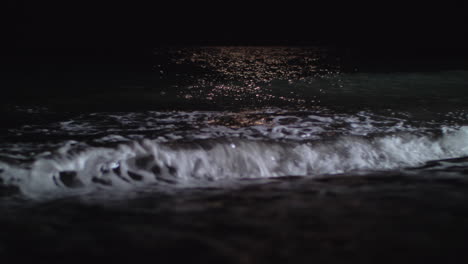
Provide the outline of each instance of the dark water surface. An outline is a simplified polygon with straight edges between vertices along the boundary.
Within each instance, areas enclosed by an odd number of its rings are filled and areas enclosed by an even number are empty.
[[[96,258],[117,261],[151,259],[164,262],[194,261],[199,262],[255,263],[312,262],[393,263],[399,261],[451,261],[464,259],[468,232],[467,218],[468,126],[468,72],[462,60],[427,56],[393,60],[363,59],[351,51],[310,47],[188,47],[156,49],[143,60],[133,61],[127,58],[89,62],[85,57],[76,56],[64,63],[61,58],[13,65],[2,80],[13,92],[3,99],[0,138],[0,255],[5,260],[41,260],[80,263]]]

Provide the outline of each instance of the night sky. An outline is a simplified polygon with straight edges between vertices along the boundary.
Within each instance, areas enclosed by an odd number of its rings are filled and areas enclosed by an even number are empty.
[[[466,15],[462,6],[443,6],[438,3],[419,5],[400,4],[393,2],[380,2],[373,5],[324,1],[299,4],[291,2],[284,2],[264,4],[244,3],[235,1],[213,4],[193,3],[182,3],[162,4],[156,1],[152,4],[122,3],[117,2],[99,3],[76,1],[47,2],[41,1],[15,1],[11,0],[7,2],[3,24],[6,28],[7,46],[18,49],[47,48],[85,49],[127,48],[142,49],[162,45],[205,45],[210,44],[233,45],[289,45],[312,44],[347,46],[413,47],[424,46],[432,48],[463,47],[466,43]]]

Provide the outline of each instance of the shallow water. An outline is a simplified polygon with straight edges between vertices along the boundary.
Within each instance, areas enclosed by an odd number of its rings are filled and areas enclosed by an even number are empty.
[[[347,259],[357,262],[394,262],[405,256],[416,261],[460,255],[467,228],[465,223],[466,179],[468,160],[468,71],[462,69],[421,71],[362,71],[357,67],[344,67],[343,58],[326,49],[297,47],[210,47],[155,49],[151,70],[144,73],[126,73],[125,77],[114,75],[101,88],[89,88],[104,82],[86,79],[77,72],[49,72],[63,75],[59,81],[49,81],[51,85],[35,103],[11,104],[4,106],[10,116],[5,119],[6,128],[0,133],[0,181],[1,207],[4,213],[0,220],[8,235],[0,241],[0,252],[11,258],[24,251],[23,240],[32,239],[26,247],[37,246],[30,256],[66,258],[79,248],[78,262],[90,257],[137,258],[160,253],[162,260],[185,258],[177,253],[185,250],[196,260],[267,263],[289,260],[335,262]],[[63,94],[62,87],[69,87],[74,95]],[[393,248],[410,252],[393,254]],[[104,249],[95,249],[102,242],[107,245]]]

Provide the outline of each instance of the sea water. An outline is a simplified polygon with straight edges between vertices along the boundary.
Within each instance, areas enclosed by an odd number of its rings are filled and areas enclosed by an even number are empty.
[[[0,177],[4,232],[12,231],[1,240],[4,255],[12,257],[23,250],[21,239],[33,238],[37,242],[23,242],[39,247],[33,254],[47,258],[69,256],[75,247],[83,252],[82,256],[101,256],[120,258],[127,255],[112,251],[121,248],[141,257],[157,253],[165,260],[173,258],[187,246],[189,254],[194,254],[202,259],[229,260],[235,262],[267,262],[294,257],[299,260],[313,259],[308,250],[318,250],[317,258],[340,260],[335,252],[346,252],[372,262],[378,253],[363,254],[369,247],[384,255],[390,252],[376,246],[372,242],[385,240],[389,244],[398,243],[406,227],[416,232],[409,243],[418,258],[425,249],[437,246],[439,238],[451,239],[450,233],[433,228],[463,220],[456,213],[466,213],[460,204],[467,200],[465,179],[468,166],[468,71],[462,69],[402,70],[384,71],[343,67],[346,57],[333,56],[327,49],[296,47],[192,47],[156,49],[153,54],[154,63],[146,74],[127,73],[127,77],[106,84],[113,88],[74,90],[75,95],[44,99],[44,104],[11,104],[6,107],[16,116],[28,116],[27,121],[19,121],[2,132],[0,144]],[[392,216],[400,226],[394,238],[389,234]],[[272,249],[284,238],[289,243],[282,252]],[[352,240],[362,232],[368,237],[357,244]],[[95,249],[100,240],[110,244],[109,248]],[[85,85],[97,85],[92,82],[79,82],[70,86]],[[438,215],[433,207],[442,208],[446,215]],[[424,226],[430,226],[433,232],[425,233]],[[348,223],[337,223],[339,218],[347,219]],[[377,235],[372,237],[372,227],[377,228]],[[54,248],[36,245],[43,242]],[[69,79],[80,78],[75,72]],[[452,234],[460,242],[464,239]]]

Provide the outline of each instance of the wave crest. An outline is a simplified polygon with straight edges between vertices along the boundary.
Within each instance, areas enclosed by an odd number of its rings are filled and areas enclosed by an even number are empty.
[[[199,140],[188,143],[160,143],[150,140],[134,141],[112,147],[87,147],[79,150],[72,144],[68,144],[51,154],[43,155],[29,163],[0,162],[0,176],[4,186],[17,186],[23,194],[33,197],[53,193],[66,193],[71,190],[120,189],[128,189],[135,186],[156,185],[186,186],[224,179],[275,177],[290,175],[305,176],[323,176],[363,170],[383,170],[423,165],[426,161],[460,157],[468,155],[468,127],[463,127],[458,130],[446,131],[439,137],[423,136],[406,133],[372,137],[344,136],[331,140],[305,143],[261,141],[235,139]]]

